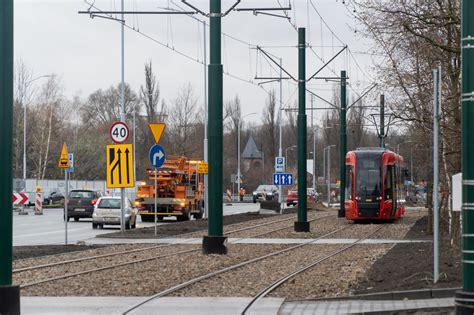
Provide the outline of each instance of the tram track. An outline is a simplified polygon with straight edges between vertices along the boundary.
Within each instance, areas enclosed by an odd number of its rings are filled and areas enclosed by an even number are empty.
[[[282,285],[298,275],[309,269],[314,267],[319,264],[333,257],[350,249],[359,244],[363,241],[367,239],[371,236],[379,232],[384,226],[380,226],[369,233],[362,238],[359,239],[353,243],[345,246],[319,258],[308,264],[288,274],[273,282],[269,285],[264,288],[252,298],[250,302],[246,305],[241,314],[242,315],[246,315],[249,310],[259,301],[266,296]]]
[[[240,263],[217,270],[195,278],[182,283],[157,293],[138,303],[126,310],[123,314],[128,314],[132,311],[149,302],[155,299],[167,296],[173,293],[191,286],[202,281],[212,278],[219,275],[223,273],[229,272],[248,265],[292,251],[300,248],[307,245],[312,244],[319,240],[335,234],[351,227],[352,226],[347,225],[337,229],[316,238],[307,241],[297,245],[291,246],[281,250],[274,251],[270,253],[254,258],[245,261]]]
[[[17,273],[22,272],[58,266],[65,264],[74,263],[97,259],[130,254],[142,252],[152,250],[164,248],[172,246],[174,244],[164,244],[160,245],[154,245],[136,249],[126,250],[104,254],[96,255],[85,257],[44,264],[33,266],[18,268],[13,270],[13,273]],[[296,218],[292,215],[291,217],[272,221],[259,224],[255,224],[247,227],[231,230],[224,233],[227,236],[233,234],[258,228],[283,222],[290,220],[294,220]],[[188,232],[190,233],[181,234],[177,235],[181,238],[190,237],[197,232]],[[50,255],[40,258],[46,258],[59,257],[65,254],[59,254],[55,255]],[[328,217],[333,215],[327,215],[325,216],[317,217],[313,219],[316,219]],[[170,239],[176,236],[171,236],[164,239]],[[279,231],[282,229],[277,229],[275,231]],[[81,254],[85,254],[82,251]]]
[[[121,263],[95,268],[91,268],[79,271],[29,282],[20,285],[20,288],[26,288],[50,282],[88,274],[121,267],[129,265],[136,264],[167,257],[199,251],[202,249],[200,248],[195,248],[172,252],[163,254],[163,253],[149,257],[139,259],[129,260]],[[76,259],[33,267],[14,270],[15,273],[26,272],[44,268],[55,267],[71,263],[88,261],[96,259],[106,258],[119,255],[147,251],[158,249],[169,248],[175,244],[164,244],[166,245],[153,246],[145,248],[141,248],[136,250],[117,253],[113,253],[102,255],[98,255],[91,257]],[[260,227],[295,219],[292,216],[291,218],[274,221],[233,230],[224,234],[228,235]],[[251,237],[258,237],[286,229],[291,228],[293,224],[267,231],[250,236]],[[322,216],[318,216],[307,221],[311,222],[333,216],[332,214],[330,215]],[[237,240],[246,238],[245,236]]]

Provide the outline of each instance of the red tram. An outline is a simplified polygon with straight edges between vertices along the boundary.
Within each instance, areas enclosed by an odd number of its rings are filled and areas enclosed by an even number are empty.
[[[345,215],[346,219],[351,220],[371,219],[378,220],[394,220],[404,215],[405,210],[404,181],[406,173],[403,163],[403,157],[391,151],[381,148],[361,148],[354,151],[348,152],[346,156],[346,186]]]

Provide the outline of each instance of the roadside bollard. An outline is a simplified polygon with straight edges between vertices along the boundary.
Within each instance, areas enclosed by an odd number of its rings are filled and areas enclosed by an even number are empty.
[[[43,215],[42,206],[43,194],[41,193],[36,193],[35,202],[35,215]]]

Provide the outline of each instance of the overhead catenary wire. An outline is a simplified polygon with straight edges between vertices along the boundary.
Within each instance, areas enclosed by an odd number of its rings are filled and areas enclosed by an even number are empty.
[[[124,27],[140,35],[145,38],[146,38],[159,45],[170,50],[187,59],[200,64],[204,64],[203,61],[198,58],[193,57],[177,49],[173,46],[171,46],[153,37],[142,31],[135,29],[130,25],[125,22],[123,22]],[[229,72],[230,71],[224,71],[223,73],[228,76],[235,79],[258,87],[264,91],[268,95],[270,95],[270,92],[250,79],[245,79]],[[105,12],[99,8],[93,3],[88,2],[88,0],[83,0],[86,4],[100,12]],[[108,17],[116,21],[121,23],[122,22],[114,18],[112,14],[107,14],[107,18]]]

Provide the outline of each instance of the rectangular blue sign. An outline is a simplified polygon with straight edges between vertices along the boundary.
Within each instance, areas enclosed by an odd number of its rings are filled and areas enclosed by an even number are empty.
[[[67,168],[66,171],[70,173],[73,172],[74,172],[74,160],[73,153],[69,153],[68,156],[68,157],[70,164],[70,168]]]
[[[274,173],[273,176],[273,184],[276,185],[288,186],[292,186],[294,182],[293,179],[293,174],[289,173]]]

